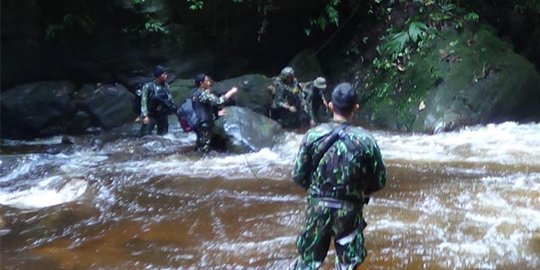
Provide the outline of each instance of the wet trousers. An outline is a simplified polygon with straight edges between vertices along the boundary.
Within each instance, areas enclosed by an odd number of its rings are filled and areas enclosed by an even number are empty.
[[[299,257],[293,265],[291,269],[298,270],[305,270],[318,269],[322,264],[327,254],[331,239],[334,238],[334,243],[336,250],[336,254],[335,269],[340,269],[353,270],[364,261],[366,254],[363,231],[366,225],[363,218],[361,206],[350,209],[338,209],[310,203],[307,207],[306,214],[306,222],[303,228],[302,233],[297,240],[297,248],[299,253]]]
[[[200,152],[208,153],[211,149],[211,127],[205,123],[204,123],[195,129],[196,137],[196,150]]]
[[[153,115],[149,116],[149,123],[147,124],[142,124],[140,131],[140,137],[147,135],[151,135],[152,134],[155,127],[157,126],[157,135],[163,135],[167,133],[168,131],[169,124],[168,123],[168,118],[167,114],[160,114],[158,115]]]

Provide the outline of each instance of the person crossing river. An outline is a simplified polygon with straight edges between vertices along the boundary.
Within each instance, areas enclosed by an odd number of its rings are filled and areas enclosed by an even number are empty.
[[[370,195],[384,187],[386,182],[386,171],[379,148],[374,138],[363,128],[350,125],[354,112],[358,110],[357,94],[354,88],[348,83],[340,83],[333,91],[328,105],[333,114],[332,122],[322,124],[307,131],[296,156],[292,175],[293,181],[307,191],[307,197],[306,222],[297,241],[298,257],[292,266],[292,270],[305,270],[318,269],[322,264],[328,251],[331,239],[334,238],[334,245],[336,249],[335,269],[342,270],[353,270],[364,261],[366,254],[363,231],[366,226],[363,216],[363,205],[367,203]]]

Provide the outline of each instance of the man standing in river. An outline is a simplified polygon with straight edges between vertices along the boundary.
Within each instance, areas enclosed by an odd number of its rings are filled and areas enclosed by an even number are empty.
[[[195,77],[195,84],[197,88],[194,93],[192,99],[193,97],[194,106],[197,107],[196,112],[200,120],[199,126],[195,127],[196,139],[196,151],[207,153],[210,151],[211,143],[211,131],[214,124],[214,120],[223,113],[218,109],[239,91],[237,87],[233,87],[223,95],[218,97],[211,92],[211,87],[213,83],[210,77],[205,74],[200,74]]]
[[[168,131],[168,115],[173,113],[176,111],[176,107],[170,93],[168,83],[166,82],[168,75],[162,66],[159,65],[154,68],[153,74],[155,79],[154,80],[143,85],[141,96],[141,114],[140,118],[142,121],[140,132],[140,137],[151,134],[156,126],[157,124],[157,135],[165,135]]]
[[[375,140],[367,131],[360,127],[354,127],[349,124],[358,108],[356,90],[348,83],[340,83],[333,91],[328,105],[333,114],[333,119],[328,123],[322,124],[307,131],[295,160],[293,172],[293,180],[307,191],[306,222],[297,241],[298,256],[291,269],[298,270],[318,269],[322,264],[328,251],[331,239],[333,238],[336,251],[335,269],[344,270],[353,270],[364,261],[366,254],[363,231],[366,225],[363,216],[363,205],[367,203],[370,195],[383,188],[386,182],[386,171],[379,148]]]

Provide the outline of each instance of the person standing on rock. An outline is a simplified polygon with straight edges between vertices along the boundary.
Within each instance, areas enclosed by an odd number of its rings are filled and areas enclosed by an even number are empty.
[[[168,122],[168,115],[173,113],[176,111],[176,107],[170,93],[168,83],[166,82],[168,75],[162,66],[159,65],[155,67],[153,72],[154,80],[143,85],[141,93],[141,114],[140,118],[142,121],[142,125],[140,131],[140,137],[152,134],[155,127],[157,126],[157,134],[162,135],[167,134],[169,125]]]
[[[363,231],[367,224],[363,217],[363,207],[373,193],[384,188],[386,181],[386,171],[380,151],[375,139],[365,130],[360,127],[354,127],[350,123],[358,107],[356,90],[348,83],[340,83],[333,91],[328,105],[333,114],[333,118],[329,123],[325,123],[308,130],[297,153],[292,174],[293,181],[307,191],[306,221],[301,233],[297,240],[298,257],[291,267],[294,270],[305,270],[318,269],[322,264],[327,254],[332,237],[336,251],[335,269],[342,270],[353,270],[365,260],[366,252]]]

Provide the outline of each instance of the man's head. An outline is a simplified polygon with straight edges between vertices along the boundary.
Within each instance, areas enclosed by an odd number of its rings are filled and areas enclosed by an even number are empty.
[[[294,78],[294,70],[292,67],[286,66],[288,67],[283,68],[280,73],[280,76],[282,80],[288,83],[292,82]]]
[[[342,116],[350,116],[354,109],[358,108],[357,99],[357,94],[355,90],[350,83],[342,83],[337,85],[332,92],[331,99],[331,109],[336,113]]]
[[[208,89],[212,85],[212,81],[211,80],[206,74],[202,73],[200,74],[198,74],[194,79],[196,87],[201,88]]]
[[[326,79],[323,77],[318,77],[314,80],[313,85],[313,86],[319,89],[326,89],[327,85],[326,84]]]
[[[160,65],[156,65],[153,71],[153,74],[156,79],[156,80],[160,80],[161,82],[165,82],[167,78],[167,73],[166,73],[164,68]]]

